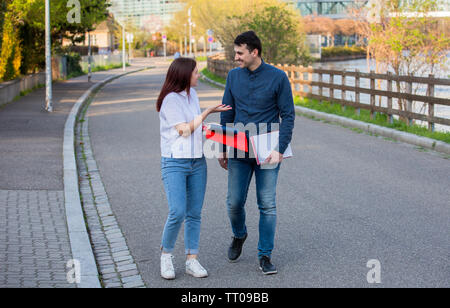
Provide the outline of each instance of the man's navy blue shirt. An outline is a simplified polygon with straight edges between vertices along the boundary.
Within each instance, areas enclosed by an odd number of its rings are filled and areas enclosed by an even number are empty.
[[[225,92],[223,98],[223,104],[231,106],[234,109],[221,113],[221,125],[242,123],[244,125],[254,123],[259,130],[258,124],[263,123],[268,124],[268,132],[271,131],[270,123],[279,123],[280,130],[278,151],[283,154],[291,141],[295,118],[295,111],[290,82],[285,72],[262,61],[262,63],[256,70],[251,71],[247,68],[236,68],[230,71],[227,78]]]

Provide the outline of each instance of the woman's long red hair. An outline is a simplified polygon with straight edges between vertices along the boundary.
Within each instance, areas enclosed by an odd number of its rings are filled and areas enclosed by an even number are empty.
[[[168,70],[165,82],[162,88],[157,101],[156,108],[159,113],[164,99],[169,93],[174,92],[179,93],[186,90],[187,94],[190,95],[190,86],[192,74],[197,64],[196,61],[190,58],[178,58],[173,61]]]

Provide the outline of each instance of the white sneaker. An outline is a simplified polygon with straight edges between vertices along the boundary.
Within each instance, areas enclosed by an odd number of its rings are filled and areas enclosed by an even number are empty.
[[[204,278],[208,276],[208,274],[207,272],[198,261],[198,260],[193,258],[191,259],[186,260],[186,273],[193,276],[193,277],[200,278]]]
[[[173,261],[174,256],[170,254],[161,254],[161,277],[168,280],[175,279],[175,272],[172,259]]]

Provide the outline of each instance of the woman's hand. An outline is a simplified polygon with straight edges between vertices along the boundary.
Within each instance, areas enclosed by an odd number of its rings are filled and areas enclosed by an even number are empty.
[[[232,109],[232,107],[227,105],[221,104],[217,104],[219,105],[212,106],[208,108],[207,109],[208,113],[215,113],[224,112],[228,111]]]

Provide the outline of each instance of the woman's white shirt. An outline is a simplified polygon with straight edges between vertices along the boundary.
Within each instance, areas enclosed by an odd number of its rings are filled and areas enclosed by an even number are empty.
[[[191,135],[186,137],[180,136],[175,127],[179,124],[191,122],[196,117],[201,114],[198,96],[194,88],[191,88],[189,97],[185,91],[179,93],[171,92],[164,98],[159,115],[160,119],[161,147],[161,153],[162,157],[173,158],[201,158],[203,155],[202,132],[202,126],[198,127]]]

